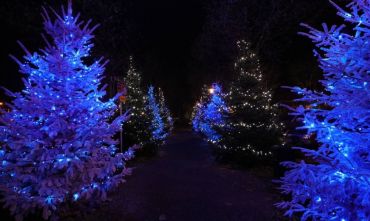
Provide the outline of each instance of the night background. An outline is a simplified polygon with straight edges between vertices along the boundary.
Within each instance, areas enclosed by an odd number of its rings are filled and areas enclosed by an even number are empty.
[[[209,0],[199,1],[193,0],[181,1],[161,0],[157,1],[143,0],[110,0],[104,1],[86,0],[74,2],[74,7],[81,12],[83,18],[92,18],[93,22],[101,25],[96,32],[94,55],[98,57],[103,56],[110,61],[105,72],[106,76],[124,76],[127,71],[128,57],[133,54],[138,69],[143,75],[144,81],[162,87],[167,98],[172,112],[180,119],[190,117],[191,110],[204,84],[220,81],[229,81],[232,76],[237,47],[235,41],[242,39],[252,42],[252,46],[260,57],[267,84],[276,90],[276,100],[286,100],[288,95],[279,88],[283,85],[296,85],[314,87],[320,74],[312,53],[313,46],[311,42],[297,33],[304,30],[299,24],[303,22],[318,28],[324,20],[333,25],[337,18],[335,10],[329,3],[321,0],[245,0]],[[21,40],[30,51],[36,51],[44,45],[41,35],[42,29],[41,6],[48,5],[58,9],[63,1],[3,1],[0,8],[3,34],[1,44],[1,65],[3,72],[0,78],[1,85],[16,92],[22,88],[21,76],[15,63],[7,55],[12,54],[19,58],[24,54],[15,40]]]
[[[370,70],[370,0],[220,0],[3,0],[0,5],[0,20],[3,26],[0,45],[0,221],[62,220],[109,221],[273,221],[324,220],[341,221],[370,220]]]

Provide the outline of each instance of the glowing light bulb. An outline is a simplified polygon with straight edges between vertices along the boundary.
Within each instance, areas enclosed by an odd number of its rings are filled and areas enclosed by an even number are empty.
[[[210,94],[214,94],[215,90],[214,88],[211,88],[208,90]]]

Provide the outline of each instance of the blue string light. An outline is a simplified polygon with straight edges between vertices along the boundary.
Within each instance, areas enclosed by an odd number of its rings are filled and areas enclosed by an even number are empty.
[[[148,90],[148,103],[147,108],[150,112],[152,116],[151,124],[152,132],[152,136],[155,142],[158,143],[163,143],[165,139],[167,136],[167,134],[165,130],[165,126],[162,117],[160,113],[160,108],[157,102],[157,100],[154,93],[154,87],[150,86]]]

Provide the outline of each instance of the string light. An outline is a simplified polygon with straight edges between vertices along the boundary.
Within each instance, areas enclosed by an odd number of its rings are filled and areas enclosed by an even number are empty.
[[[208,103],[200,104],[204,101],[199,102],[196,108],[196,112],[194,113],[193,122],[193,126],[196,131],[199,131],[206,136],[206,138],[209,142],[216,143],[222,138],[217,132],[215,128],[218,127],[222,127],[225,125],[224,116],[228,109],[225,104],[223,100],[223,96],[221,88],[218,84],[214,83],[208,91],[210,96]]]
[[[282,130],[285,126],[278,119],[278,105],[272,103],[272,92],[263,88],[263,76],[257,55],[251,51],[249,43],[245,41],[238,41],[239,56],[234,66],[237,73],[235,79],[233,80],[227,93],[218,96],[225,102],[219,107],[215,108],[215,112],[222,116],[222,121],[218,122],[218,118],[207,120],[207,109],[214,101],[214,96],[217,95],[217,89],[213,86],[208,89],[208,94],[203,93],[202,97],[195,106],[192,116],[193,127],[195,131],[205,134],[207,140],[223,151],[235,153],[244,153],[256,156],[267,157],[272,155],[271,148],[276,145],[283,146],[284,142]]]
[[[171,113],[168,107],[167,106],[165,99],[164,94],[161,88],[158,88],[158,94],[159,102],[160,114],[163,120],[165,127],[164,129],[168,135],[173,131],[174,125],[174,121]]]
[[[168,135],[165,130],[165,126],[160,112],[160,108],[158,104],[157,103],[154,92],[154,87],[150,85],[148,92],[148,103],[147,108],[151,114],[152,116],[151,126],[152,134],[152,139],[153,139],[155,143],[163,144],[164,141]]]
[[[130,56],[129,61],[129,68],[126,76],[124,79],[125,84],[127,88],[127,100],[124,107],[129,111],[130,116],[128,121],[123,127],[124,140],[128,140],[129,142],[127,145],[139,144],[143,146],[149,144],[153,142],[152,138],[151,123],[150,115],[146,114],[148,102],[148,97],[142,89],[142,78],[141,73],[137,71],[134,64],[134,60],[132,56]]]
[[[164,97],[162,91],[158,89],[158,96],[154,92],[154,87],[149,87],[148,93],[144,93],[142,89],[142,78],[140,73],[136,70],[132,56],[130,58],[129,65],[129,69],[125,78],[124,81],[127,87],[127,99],[125,107],[130,112],[130,117],[127,123],[123,126],[124,130],[124,137],[131,142],[128,144],[139,144],[145,147],[151,147],[163,144],[173,127],[173,122],[170,111],[165,104]]]

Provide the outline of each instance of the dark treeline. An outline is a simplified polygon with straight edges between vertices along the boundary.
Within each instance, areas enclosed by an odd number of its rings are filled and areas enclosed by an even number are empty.
[[[226,81],[230,80],[237,49],[235,42],[241,39],[246,39],[251,42],[255,51],[259,54],[268,85],[279,91],[275,99],[285,101],[292,98],[280,89],[280,85],[298,85],[315,88],[320,72],[312,55],[312,43],[296,33],[303,30],[298,24],[304,22],[317,27],[323,19],[331,24],[336,23],[335,11],[328,1],[318,0],[211,0],[199,1],[195,0],[179,1],[162,0],[158,1],[142,0],[79,0],[74,2],[75,8],[82,12],[84,18],[93,18],[93,22],[101,24],[96,34],[94,53],[101,55],[110,60],[105,73],[109,76],[119,75],[123,76],[127,69],[129,55],[134,55],[139,70],[143,73],[145,82],[152,82],[162,88],[176,117],[188,116],[196,99],[199,95],[203,84],[215,81]],[[42,29],[40,12],[43,5],[49,5],[59,10],[59,4],[67,1],[23,0],[2,1],[0,13],[3,28],[0,63],[3,69],[0,79],[0,84],[12,90],[18,90],[22,88],[21,76],[15,63],[9,59],[8,54],[13,54],[20,58],[23,54],[15,40],[21,40],[32,52],[43,45],[40,33]],[[345,0],[338,0],[340,4],[345,4]],[[333,17],[332,21],[325,20]]]

